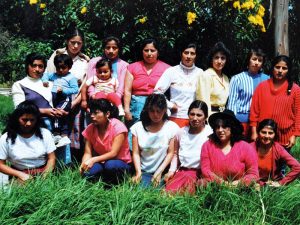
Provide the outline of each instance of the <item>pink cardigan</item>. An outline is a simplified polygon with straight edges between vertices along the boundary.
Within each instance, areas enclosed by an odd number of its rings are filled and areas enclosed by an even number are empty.
[[[275,142],[274,146],[273,147],[273,153],[272,157],[274,161],[273,160],[272,166],[273,164],[271,175],[271,179],[275,181],[278,181],[281,185],[285,185],[290,183],[299,177],[300,173],[300,163],[287,152],[280,144]],[[286,163],[289,168],[291,169],[289,173],[284,177],[282,173],[281,172],[281,168],[283,163]],[[256,143],[252,141],[251,145],[256,149]],[[259,183],[264,186],[265,182],[265,181],[260,180]]]
[[[117,70],[118,77],[117,77],[119,84],[119,86],[116,92],[119,97],[122,98],[124,93],[124,85],[125,77],[127,69],[128,63],[118,58],[117,61]],[[103,57],[94,57],[96,58],[92,58],[89,62],[87,70],[87,79],[88,79],[94,76],[96,73],[95,64]],[[93,91],[93,89],[90,89],[91,87],[89,89],[88,91],[89,93]]]
[[[201,154],[201,163],[200,163],[202,175],[204,179],[204,182],[215,182],[220,183],[220,178],[227,181],[241,180],[244,185],[249,185],[253,182],[256,182],[259,177],[258,168],[258,161],[256,153],[254,149],[251,145],[244,141],[239,141],[235,143],[232,147],[230,152],[226,155],[222,152],[220,148],[210,140],[204,143]]]

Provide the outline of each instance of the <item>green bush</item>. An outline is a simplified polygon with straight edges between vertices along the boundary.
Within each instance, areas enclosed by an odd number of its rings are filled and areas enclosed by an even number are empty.
[[[0,133],[2,133],[2,132],[5,127],[7,119],[8,114],[9,114],[14,110],[14,106],[12,100],[12,99],[13,98],[1,95],[0,96]]]

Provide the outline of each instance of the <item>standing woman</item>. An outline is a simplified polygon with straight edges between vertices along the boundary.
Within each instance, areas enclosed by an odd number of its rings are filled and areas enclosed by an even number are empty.
[[[230,81],[229,96],[227,105],[227,109],[233,111],[236,117],[242,124],[244,128],[244,135],[248,138],[250,138],[249,122],[250,108],[251,103],[253,94],[258,84],[265,80],[269,79],[269,77],[261,71],[265,62],[265,56],[264,52],[260,49],[251,49],[247,56],[245,66],[245,71],[242,72],[232,77]]]
[[[265,119],[272,119],[278,124],[278,142],[288,150],[295,144],[296,136],[300,136],[300,87],[292,81],[292,63],[289,57],[284,55],[276,56],[272,63],[272,77],[269,79],[259,84],[253,95],[250,113],[250,124],[252,132],[251,138],[252,142],[256,140],[258,136],[256,130],[258,123]]]
[[[119,84],[118,88],[116,92],[119,97],[123,99],[124,91],[124,86],[125,76],[127,69],[128,63],[123,60],[119,58],[119,56],[122,50],[120,40],[116,37],[112,36],[108,36],[110,37],[105,38],[102,43],[104,48],[104,55],[102,56],[97,57],[93,58],[89,61],[87,72],[87,77],[88,79],[94,76],[96,76],[96,64],[100,59],[104,58],[110,60],[112,64],[112,77],[118,80]],[[88,89],[89,93],[93,92],[93,88],[91,87]]]
[[[154,88],[158,80],[166,69],[170,66],[163,62],[158,59],[159,53],[159,49],[158,44],[156,40],[152,38],[148,38],[143,41],[140,49],[142,56],[143,60],[130,64],[127,71],[125,81],[124,109],[125,111],[125,119],[129,126],[137,122],[140,118],[140,114],[144,106],[147,96],[153,93]]]
[[[97,179],[101,176],[106,182],[115,184],[122,179],[125,173],[130,171],[131,156],[130,155],[127,135],[128,131],[125,125],[117,119],[118,115],[118,109],[107,100],[105,99],[98,99],[96,100],[90,100],[89,104],[91,119],[92,123],[84,130],[82,134],[85,139],[85,148],[80,169],[81,174],[90,179]]]
[[[70,72],[77,78],[79,87],[86,79],[86,73],[89,61],[89,57],[82,53],[81,51],[84,45],[84,35],[82,31],[76,27],[71,24],[65,35],[66,47],[59,49],[55,50],[49,59],[47,63],[46,73],[55,73],[56,69],[54,63],[54,57],[59,54],[66,54],[70,56],[73,60],[73,64]],[[72,96],[72,102],[71,106],[73,110],[70,123],[72,124],[72,131],[70,131],[71,146],[68,145],[66,148],[71,148],[72,156],[74,156],[77,161],[80,161],[82,154],[82,143],[80,143],[80,132],[84,129],[83,120],[83,113],[80,112],[78,106],[80,106],[81,98],[80,92],[81,86],[78,93]]]
[[[55,163],[55,156],[54,152],[56,148],[50,132],[46,129],[41,127],[41,116],[40,111],[36,105],[31,101],[26,100],[18,105],[17,107],[10,116],[3,134],[0,139],[0,172],[17,178],[22,182],[23,182],[38,174],[45,174],[49,173],[54,169]],[[9,161],[10,167],[5,163]]]
[[[204,185],[208,182],[224,183],[224,184],[232,186],[245,185],[247,186],[258,180],[258,163],[256,153],[253,147],[243,140],[243,127],[230,110],[226,110],[222,112],[212,114],[209,118],[209,123],[213,130],[213,134],[210,135],[208,141],[203,144],[201,155],[201,161],[200,165],[203,179],[201,180],[200,184]]]
[[[141,114],[140,121],[135,124],[130,128],[133,136],[132,141],[132,149],[134,166],[135,166],[136,175],[132,178],[133,182],[138,183],[141,181],[141,185],[145,187],[153,185],[154,186],[160,185],[162,181],[162,175],[166,168],[171,162],[174,152],[174,138],[179,128],[176,123],[168,120],[167,111],[167,105],[165,97],[163,94],[152,94],[147,97],[145,105]]]
[[[175,153],[168,173],[165,177],[166,185],[166,192],[182,192],[187,191],[191,193],[195,193],[195,185],[198,178],[201,173],[200,170],[200,158],[202,146],[208,139],[208,136],[212,133],[212,129],[206,124],[206,120],[208,116],[208,108],[206,103],[199,100],[195,100],[190,106],[188,110],[189,126],[182,127],[176,136],[175,143]]]
[[[207,78],[206,82],[202,82],[202,78],[198,80],[197,89],[197,98],[207,103],[209,110],[209,116],[213,113],[223,111],[225,107],[229,93],[229,81],[228,77],[224,74],[224,70],[227,71],[230,64],[231,53],[222,42],[217,42],[214,47],[210,51],[208,57],[208,63],[209,67],[204,73]]]
[[[192,43],[187,44],[182,46],[180,53],[181,55],[181,61],[179,65],[170,68],[166,70],[158,81],[155,87],[154,91],[158,93],[165,93],[170,87],[170,99],[168,102],[168,107],[171,111],[170,119],[176,123],[181,127],[187,126],[189,124],[188,115],[188,109],[191,103],[195,100],[196,96],[196,84],[199,77],[203,77],[203,70],[195,66],[195,61],[197,53],[197,49],[196,45]]]
[[[278,187],[280,186],[289,184],[300,176],[300,163],[287,152],[279,143],[275,142],[277,134],[277,124],[273,120],[269,119],[265,119],[259,123],[257,129],[258,137],[256,141],[251,144],[256,148],[258,158],[259,178],[260,176],[259,183],[262,185],[266,185]],[[281,169],[285,163],[290,169],[286,176],[283,176]]]

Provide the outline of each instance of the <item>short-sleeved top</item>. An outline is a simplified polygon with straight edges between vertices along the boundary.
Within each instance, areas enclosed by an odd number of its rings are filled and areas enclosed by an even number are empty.
[[[189,126],[184,127],[180,129],[180,130],[176,136],[178,140],[179,144],[179,150],[178,154],[181,168],[182,167],[189,168],[193,168],[197,169],[200,168],[200,158],[202,146],[208,139],[208,136],[213,132],[210,126],[206,125],[202,131],[198,134],[190,134],[189,131]]]
[[[174,138],[179,129],[178,125],[171,121],[167,120],[159,131],[154,133],[146,131],[143,127],[142,122],[140,121],[133,125],[130,129],[133,135],[137,137],[138,141],[138,145],[141,152],[141,168],[143,172],[154,173],[165,159],[169,147],[169,143],[172,138]]]
[[[154,67],[153,66],[152,70],[150,74],[148,74],[143,61],[139,61],[131,64],[128,67],[128,71],[133,75],[132,92],[133,95],[143,96],[147,96],[153,93],[153,90],[157,82],[166,69],[170,67],[169,65],[159,60],[158,60]]]
[[[25,138],[19,135],[17,135],[16,139],[14,144],[11,143],[11,139],[6,140],[7,138],[7,133],[3,134],[0,139],[0,159],[9,161],[13,167],[19,170],[22,170],[36,168],[46,165],[47,161],[47,154],[53,152],[56,148],[54,141],[50,132],[46,128],[41,128],[41,132],[43,139],[39,138],[34,134],[29,138]]]
[[[102,155],[107,153],[111,151],[111,148],[115,137],[121,133],[125,133],[126,137],[116,158],[121,160],[127,163],[131,163],[131,158],[129,148],[128,139],[127,137],[128,131],[125,125],[120,121],[118,119],[112,118],[110,121],[105,134],[102,140],[99,136],[98,129],[94,124],[90,124],[82,133],[82,134],[86,140],[87,139],[91,144],[94,152],[92,152],[98,155]]]

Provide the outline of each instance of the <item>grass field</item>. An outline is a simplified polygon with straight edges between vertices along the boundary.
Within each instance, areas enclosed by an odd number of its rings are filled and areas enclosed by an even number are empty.
[[[57,172],[46,179],[38,178],[24,185],[19,185],[14,181],[0,191],[0,224],[6,225],[17,224],[106,224],[123,225],[145,224],[172,225],[181,224],[185,225],[202,224],[300,224],[300,180],[287,187],[277,188],[265,188],[258,191],[252,189],[219,187],[213,185],[205,189],[198,189],[196,196],[168,196],[160,190],[150,189],[142,189],[127,182],[109,189],[101,182],[91,183],[81,178],[77,169],[64,168],[61,172]],[[12,108],[11,99],[0,96],[0,115],[1,121]],[[299,157],[299,142],[292,152]]]

